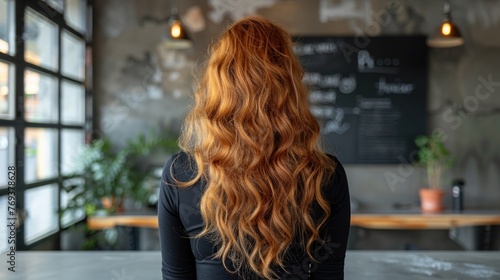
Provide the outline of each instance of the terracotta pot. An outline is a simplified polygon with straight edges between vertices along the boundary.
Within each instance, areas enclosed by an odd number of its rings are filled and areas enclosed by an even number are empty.
[[[443,190],[433,189],[424,188],[419,190],[420,197],[421,201],[421,208],[423,212],[431,213],[435,212],[439,212],[443,210],[443,200],[444,192]]]
[[[118,213],[122,213],[124,212],[123,203],[123,199],[118,200],[113,196],[109,197],[103,197],[101,201],[104,208],[108,210],[115,211]]]

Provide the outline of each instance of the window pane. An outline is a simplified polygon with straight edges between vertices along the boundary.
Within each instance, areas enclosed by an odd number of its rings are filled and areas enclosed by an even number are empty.
[[[14,85],[13,76],[14,68],[12,64],[10,64],[0,61],[0,118],[5,119],[14,119],[14,98],[13,83]]]
[[[7,238],[8,229],[6,225],[7,221],[7,196],[0,196],[0,221],[2,221],[0,228],[0,252],[5,252],[8,247]]]
[[[62,72],[63,74],[80,80],[84,80],[85,62],[85,43],[84,41],[65,31],[62,31]]]
[[[82,149],[85,143],[85,135],[83,130],[70,129],[66,129],[61,131],[61,162],[62,160],[61,168],[61,172],[66,175],[72,172],[75,172],[78,164],[76,161],[78,155]]]
[[[84,87],[78,84],[66,81],[62,81],[61,111],[62,109],[62,123],[67,124],[83,124],[85,120],[85,96]]]
[[[62,13],[64,9],[64,0],[42,0],[45,2],[53,8],[58,11]]]
[[[24,39],[25,39],[25,59],[27,62],[53,70],[57,70],[57,62],[58,64],[57,55],[58,51],[57,42],[58,32],[57,25],[30,9],[27,9],[26,15]]]
[[[11,54],[15,51],[12,44],[14,35],[14,0],[0,0],[0,52]]]
[[[26,120],[36,122],[57,122],[58,115],[57,92],[57,80],[53,77],[38,72],[27,70],[25,73],[25,116]]]
[[[58,190],[57,185],[49,185],[25,190],[25,208],[27,212],[27,216],[25,222],[25,243],[31,243],[36,240],[58,230],[58,216],[57,209],[58,211],[57,198]]]
[[[68,192],[62,190],[60,194],[61,196],[61,209],[64,209],[69,206],[70,207],[76,206],[81,204],[76,201],[72,201],[73,197],[82,190],[85,181],[81,178],[74,178],[69,180],[64,181],[65,188],[70,188],[71,186],[72,190]],[[73,211],[65,211],[61,217],[61,223],[63,226],[67,226],[75,222],[84,218],[85,216],[84,207],[78,207]]]
[[[64,13],[67,24],[79,31],[83,33],[85,29],[86,22],[85,17],[86,10],[85,1],[79,0],[66,0],[65,13]]]
[[[14,141],[14,131],[12,128],[0,127],[0,171],[0,188],[6,188],[9,180],[8,181],[7,174],[8,166],[15,166],[14,155],[15,144]]]
[[[58,176],[57,175],[57,158],[58,154],[57,137],[57,129],[33,128],[27,128],[25,131],[25,179],[27,183]]]

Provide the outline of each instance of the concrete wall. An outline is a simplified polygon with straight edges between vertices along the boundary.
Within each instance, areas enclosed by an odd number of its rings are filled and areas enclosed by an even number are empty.
[[[119,144],[141,132],[153,127],[178,133],[180,123],[188,109],[194,80],[193,75],[204,61],[207,46],[233,19],[245,14],[255,12],[283,25],[294,35],[358,35],[367,38],[384,34],[431,34],[442,20],[442,1],[426,0],[419,1],[349,0],[261,0],[257,1],[227,0],[214,0],[210,1],[192,0],[179,1],[181,14],[189,16],[186,22],[193,29],[199,28],[200,20],[204,23],[202,30],[190,33],[195,46],[188,50],[164,50],[159,47],[160,38],[167,29],[166,19],[170,13],[170,0],[100,0],[95,2],[95,112],[97,128]],[[448,175],[447,183],[453,178],[460,177],[466,180],[465,192],[467,208],[500,208],[500,0],[455,1],[451,1],[453,18],[465,37],[466,45],[455,49],[434,49],[430,51],[429,86],[429,116],[431,129],[442,129],[447,137],[446,143],[455,158],[455,165]],[[395,203],[418,203],[418,188],[426,186],[423,170],[413,170],[403,163],[399,165],[347,165],[352,196],[364,207],[389,208]],[[403,179],[392,187],[384,175],[389,171]],[[347,10],[339,14],[335,13],[343,8]],[[201,10],[201,18],[195,15]]]

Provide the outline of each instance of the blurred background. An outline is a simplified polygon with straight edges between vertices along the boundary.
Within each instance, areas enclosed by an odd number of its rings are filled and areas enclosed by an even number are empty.
[[[16,237],[18,250],[159,250],[158,238],[154,223],[143,226],[90,226],[88,218],[125,215],[129,213],[154,217],[160,171],[167,157],[177,150],[176,143],[182,121],[188,111],[200,72],[206,60],[208,47],[229,24],[242,17],[255,14],[263,16],[285,27],[303,48],[297,48],[306,69],[325,77],[340,72],[341,78],[354,77],[357,99],[343,99],[340,86],[309,84],[317,93],[311,102],[323,127],[325,148],[343,160],[348,174],[354,213],[420,213],[419,189],[428,187],[429,164],[443,164],[437,187],[443,191],[444,214],[456,210],[500,213],[500,0],[449,1],[373,0],[230,0],[98,0],[0,0],[0,221],[13,217],[17,220]],[[368,250],[499,250],[500,233],[496,222],[490,225],[429,229],[424,228],[366,227],[353,224],[349,248]],[[381,101],[380,94],[369,95],[376,81],[380,92],[380,76],[374,81],[364,79],[359,61],[361,50],[370,50],[374,63],[381,67],[388,64],[373,56],[394,53],[402,74],[393,78],[385,93],[416,87],[410,103],[391,96]],[[369,138],[362,125],[378,127],[377,118],[389,118],[398,124],[389,129],[390,136],[379,134]],[[428,136],[424,141],[435,143],[442,153],[429,155],[431,163],[419,152],[430,147],[413,143],[420,134]],[[8,230],[3,225],[0,229],[0,251],[8,250]],[[387,102],[400,108],[390,116],[381,111]],[[387,141],[397,139],[402,149],[387,151]],[[351,119],[349,133],[341,132],[343,113],[345,123]],[[326,41],[336,50],[329,52],[318,48]],[[7,212],[8,207],[15,193],[15,212]],[[307,44],[316,44],[314,54],[307,53]],[[363,101],[383,107],[371,111]],[[318,61],[332,59],[331,64],[311,63],[315,57]],[[15,177],[8,173],[8,166],[15,166]],[[324,114],[329,106],[338,109]],[[416,39],[415,44],[408,44],[408,38]],[[353,52],[353,64],[348,59]]]

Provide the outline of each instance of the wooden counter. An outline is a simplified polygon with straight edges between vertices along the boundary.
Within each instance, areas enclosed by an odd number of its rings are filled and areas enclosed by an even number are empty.
[[[147,228],[158,228],[158,219],[156,215],[112,215],[108,216],[89,216],[87,219],[87,226],[92,230],[99,230],[108,228],[112,228],[116,226],[146,227]]]
[[[477,213],[450,213],[428,214],[417,213],[395,214],[352,214],[351,221],[351,225],[356,226],[373,229],[448,229],[457,227],[474,226],[500,225],[500,211],[495,213],[491,212]]]
[[[474,211],[459,213],[444,212],[437,214],[424,214],[416,212],[386,213],[353,213],[351,217],[351,225],[356,226],[373,229],[448,229],[457,227],[472,226],[500,225],[500,210],[496,211]],[[123,226],[158,228],[157,216],[151,212],[151,214],[127,215],[95,216],[88,217],[87,224],[90,229],[97,230],[114,227],[118,225]]]

